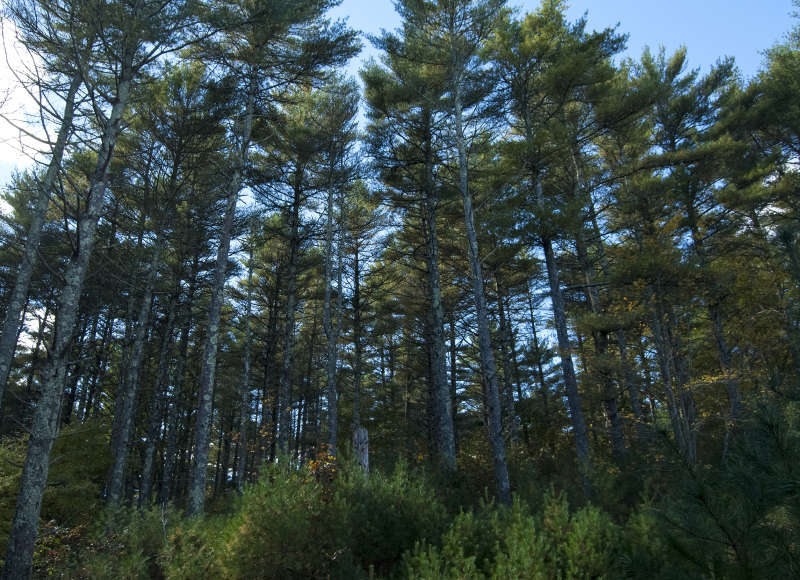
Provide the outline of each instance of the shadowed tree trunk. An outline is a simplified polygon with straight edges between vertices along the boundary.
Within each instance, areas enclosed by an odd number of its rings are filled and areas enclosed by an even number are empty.
[[[243,359],[242,380],[240,395],[238,435],[238,452],[236,470],[236,489],[240,494],[243,490],[246,472],[246,461],[248,453],[247,438],[247,429],[250,413],[250,375],[252,334],[251,325],[253,278],[253,244],[251,243],[249,248],[247,289],[245,317],[245,330]]]
[[[475,227],[472,197],[468,184],[467,155],[462,116],[461,89],[461,81],[456,77],[453,84],[456,147],[458,152],[459,188],[462,195],[464,210],[467,242],[478,328],[481,368],[486,387],[486,400],[489,442],[491,446],[498,497],[501,503],[510,505],[511,497],[504,440],[503,439],[498,379],[490,335],[483,276]]]
[[[289,214],[289,228],[286,300],[283,357],[280,381],[280,420],[278,428],[277,440],[279,453],[284,456],[288,455],[291,432],[292,372],[295,337],[295,319],[297,304],[298,255],[300,242],[299,233],[300,208],[302,197],[301,181],[303,169],[300,165],[296,170],[295,182],[293,188],[293,199]]]
[[[455,437],[450,387],[447,380],[446,365],[446,353],[444,331],[444,312],[441,293],[441,283],[439,267],[439,248],[437,218],[439,198],[433,175],[434,161],[431,128],[432,121],[430,109],[426,109],[424,115],[424,198],[422,203],[423,225],[425,233],[425,253],[428,293],[430,305],[430,338],[429,342],[433,401],[435,442],[440,462],[447,471],[456,471]]]
[[[187,508],[187,516],[197,516],[202,514],[204,508],[210,440],[210,428],[213,406],[215,376],[221,314],[231,238],[237,202],[247,164],[253,123],[257,85],[255,73],[251,72],[237,158],[227,193],[225,214],[221,230],[215,265],[211,299],[209,307],[206,341],[204,347],[199,385],[199,404],[196,417],[194,444],[194,454],[192,463]]]
[[[141,489],[139,499],[139,508],[144,507],[150,503],[153,489],[153,472],[157,447],[160,436],[162,424],[164,420],[168,380],[170,354],[174,329],[175,312],[178,296],[174,293],[169,300],[168,310],[159,346],[159,356],[155,383],[152,389],[151,397],[148,407],[148,423],[141,478]]]
[[[64,111],[56,140],[51,153],[51,158],[44,176],[37,183],[37,197],[27,234],[21,262],[6,308],[6,314],[0,339],[0,411],[2,411],[3,397],[22,322],[21,312],[26,304],[33,270],[38,260],[38,253],[42,228],[45,221],[51,194],[56,183],[68,137],[72,129],[72,124],[76,103],[76,96],[83,78],[77,73],[71,78],[65,99]]]
[[[119,504],[123,496],[125,479],[125,468],[128,456],[140,381],[141,366],[152,307],[152,299],[162,248],[161,240],[157,239],[154,246],[145,289],[142,297],[126,374],[125,387],[120,407],[114,410],[120,415],[118,433],[112,439],[112,455],[114,459],[110,474],[107,497],[108,503],[112,505]]]
[[[38,529],[38,521],[49,468],[50,453],[58,431],[64,379],[81,296],[95,239],[95,232],[102,209],[111,160],[121,126],[122,117],[129,101],[133,74],[132,61],[134,55],[130,53],[122,64],[114,102],[105,126],[96,164],[90,181],[89,198],[84,212],[79,218],[77,251],[68,264],[65,273],[65,283],[59,298],[53,338],[46,365],[42,375],[41,395],[35,410],[15,514],[9,536],[3,573],[4,578],[27,578],[31,574],[33,551]]]

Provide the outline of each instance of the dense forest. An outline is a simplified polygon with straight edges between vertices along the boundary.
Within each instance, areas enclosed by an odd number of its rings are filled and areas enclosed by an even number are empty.
[[[745,83],[731,59],[722,59],[704,74],[688,66],[686,52],[645,51],[638,59],[623,59],[624,30],[589,31],[585,19],[569,21],[564,0],[546,0],[532,13],[513,12],[502,0],[396,0],[402,26],[368,39],[325,15],[337,0],[3,0],[2,15],[32,58],[17,67],[18,79],[37,100],[41,154],[4,189],[0,255],[0,540],[6,547],[1,578],[59,577],[76,578],[800,578],[800,25],[766,54],[760,73]],[[342,72],[364,42],[380,51],[353,79]]]

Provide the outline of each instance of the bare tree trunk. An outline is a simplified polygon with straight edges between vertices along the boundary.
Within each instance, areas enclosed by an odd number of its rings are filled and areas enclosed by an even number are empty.
[[[38,521],[49,468],[50,453],[58,431],[64,377],[78,310],[79,302],[95,240],[95,233],[101,212],[108,179],[110,163],[120,130],[122,117],[129,100],[133,73],[132,64],[133,54],[128,54],[128,61],[123,63],[115,100],[104,130],[96,164],[90,183],[89,199],[84,213],[79,219],[77,253],[68,264],[65,274],[65,284],[60,295],[53,339],[42,378],[41,396],[35,410],[16,509],[8,541],[3,577],[8,579],[27,578],[31,573],[33,552],[38,529]]]
[[[456,422],[458,407],[458,399],[457,392],[458,380],[456,335],[455,316],[451,311],[449,318],[450,334],[450,346],[449,350],[450,362],[450,394],[451,414],[453,418],[453,424],[454,444],[456,455],[458,452],[458,432],[456,428]]]
[[[356,457],[356,460],[361,468],[365,473],[369,473],[369,452],[368,433],[366,429],[362,427],[358,427],[353,434],[353,451]]]
[[[118,505],[123,497],[125,478],[125,468],[128,456],[140,381],[141,365],[152,306],[152,299],[157,273],[159,267],[162,242],[158,238],[154,246],[145,289],[142,297],[137,319],[137,323],[126,375],[124,391],[120,407],[114,410],[120,415],[119,426],[119,431],[116,436],[112,438],[113,445],[112,452],[114,459],[110,473],[107,500],[110,505]]]
[[[295,319],[297,304],[298,255],[300,242],[299,237],[299,215],[302,196],[301,183],[303,169],[298,167],[294,187],[292,204],[289,215],[289,253],[287,267],[287,280],[283,359],[280,381],[280,422],[278,432],[278,450],[281,455],[287,456],[289,452],[289,441],[291,437],[292,372],[295,337]]]
[[[214,394],[214,385],[221,313],[229,252],[237,201],[241,188],[247,161],[253,123],[257,85],[255,73],[251,71],[251,75],[238,157],[227,194],[225,214],[221,231],[215,266],[208,320],[206,340],[204,348],[199,386],[199,404],[196,416],[194,444],[194,453],[191,470],[187,510],[187,516],[197,516],[202,514],[204,508],[210,439],[210,428]]]
[[[494,274],[498,308],[500,340],[500,349],[503,371],[505,414],[509,439],[512,445],[519,444],[519,432],[513,393],[514,387],[512,359],[516,358],[512,345],[510,323],[508,319],[504,302],[505,298],[505,290],[502,284],[499,272],[495,271]]]
[[[42,228],[45,221],[51,194],[55,186],[69,135],[71,133],[78,89],[82,83],[82,76],[77,73],[72,76],[66,96],[62,122],[51,154],[51,158],[44,176],[37,184],[37,199],[28,230],[20,266],[6,309],[6,314],[0,341],[0,411],[2,411],[3,397],[17,343],[17,339],[22,320],[20,315],[26,303],[33,271],[37,261]]]
[[[334,240],[334,186],[329,181],[327,195],[326,218],[326,228],[323,313],[323,326],[327,341],[326,356],[326,377],[328,408],[328,453],[333,456],[337,456],[338,420],[338,394],[336,373],[337,369],[337,353],[338,341],[341,329],[341,307],[343,292],[341,281],[341,243],[337,252],[339,257],[337,266],[339,281],[337,290],[338,318],[335,325],[331,311]],[[331,166],[330,173],[334,172]]]
[[[591,463],[587,430],[572,359],[572,350],[569,338],[564,301],[560,285],[558,267],[555,260],[552,242],[549,238],[542,238],[542,244],[544,251],[549,284],[563,378],[570,410],[570,416],[576,448],[579,468],[583,482],[584,490],[591,496],[591,486],[589,478],[591,471]]]
[[[250,374],[252,333],[251,324],[253,282],[253,243],[251,242],[249,249],[247,291],[245,319],[245,331],[243,360],[242,381],[240,396],[239,421],[238,432],[239,430],[238,445],[239,449],[236,470],[236,489],[240,494],[243,490],[246,472],[246,461],[248,453],[247,436],[247,427],[250,415]]]
[[[463,200],[469,260],[470,264],[477,321],[482,374],[486,385],[487,396],[488,436],[492,452],[495,476],[499,501],[509,506],[511,502],[510,487],[503,436],[498,379],[490,335],[483,276],[475,227],[471,193],[468,184],[467,155],[463,124],[460,80],[455,78],[453,90],[454,100],[456,146],[458,151],[459,185]]]
[[[175,312],[178,296],[174,293],[169,302],[167,315],[159,347],[159,358],[156,377],[148,407],[148,424],[141,479],[141,489],[139,499],[140,509],[151,503],[153,485],[153,470],[158,442],[160,437],[162,423],[164,419],[169,368],[170,353],[172,341]]]
[[[175,488],[176,470],[178,459],[178,452],[179,420],[182,413],[183,395],[191,327],[192,327],[192,312],[199,268],[200,255],[196,253],[193,259],[189,277],[186,297],[182,306],[183,318],[180,334],[180,346],[173,375],[172,406],[168,405],[166,423],[166,449],[164,455],[164,461],[158,495],[159,504],[164,505],[171,500],[171,492]]]

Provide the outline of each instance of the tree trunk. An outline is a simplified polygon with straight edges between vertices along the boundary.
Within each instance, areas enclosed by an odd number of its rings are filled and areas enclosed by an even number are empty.
[[[128,61],[123,63],[113,106],[105,127],[95,168],[90,181],[89,198],[85,212],[79,219],[77,252],[70,261],[65,271],[65,283],[60,296],[52,344],[42,378],[41,397],[35,409],[26,458],[14,517],[9,537],[3,574],[3,578],[27,578],[31,575],[33,553],[38,527],[38,521],[49,468],[50,453],[58,431],[64,377],[81,294],[95,240],[95,232],[102,209],[111,160],[121,125],[122,117],[129,100],[133,73],[132,62],[133,54],[129,54]]]
[[[293,191],[293,199],[289,215],[289,251],[287,267],[287,281],[283,360],[280,381],[280,422],[278,432],[278,450],[281,455],[287,456],[289,452],[289,442],[291,435],[292,371],[295,337],[295,317],[297,305],[297,289],[299,241],[299,215],[302,196],[301,183],[303,169],[298,166]]]
[[[167,315],[159,347],[159,358],[155,383],[152,390],[151,398],[148,408],[148,422],[141,480],[141,488],[138,507],[142,508],[150,504],[153,486],[153,470],[158,442],[164,417],[168,381],[170,353],[172,341],[175,312],[178,296],[174,293],[169,302]]]
[[[255,73],[251,71],[245,114],[238,157],[226,198],[226,208],[220,236],[215,265],[211,299],[209,307],[206,341],[204,347],[199,386],[199,403],[196,418],[194,442],[194,455],[192,463],[187,510],[188,516],[200,516],[204,508],[210,440],[210,426],[213,406],[215,373],[222,305],[224,298],[224,290],[230,245],[237,202],[246,167],[253,123],[257,85]]]
[[[159,486],[158,499],[159,504],[164,505],[171,499],[171,493],[175,486],[175,478],[178,456],[178,450],[179,420],[182,412],[183,400],[183,388],[185,379],[191,328],[192,328],[192,313],[194,297],[196,288],[200,257],[198,253],[194,256],[189,277],[186,298],[182,306],[183,314],[183,320],[180,333],[180,346],[173,376],[172,405],[168,405],[166,425],[166,446],[161,481]]]
[[[242,494],[246,471],[246,459],[248,454],[247,435],[247,427],[250,415],[250,374],[252,333],[251,326],[253,280],[253,243],[251,242],[249,249],[247,291],[245,319],[245,329],[242,378],[240,394],[238,437],[238,453],[236,469],[236,490]]]
[[[120,406],[114,411],[119,415],[119,432],[112,439],[113,446],[112,450],[113,462],[109,479],[107,500],[110,505],[118,505],[122,498],[124,490],[125,470],[133,427],[134,418],[140,381],[141,366],[152,306],[152,299],[157,273],[159,267],[162,241],[157,239],[154,246],[145,290],[141,300],[133,342],[125,379],[125,389]]]
[[[439,267],[439,249],[437,215],[439,200],[438,190],[434,182],[434,157],[431,128],[432,121],[430,109],[424,111],[425,118],[424,157],[425,167],[423,201],[422,205],[423,223],[425,234],[425,253],[430,322],[430,354],[434,419],[434,429],[438,459],[445,471],[456,471],[455,438],[450,387],[447,380],[446,365],[446,353],[444,331],[444,313],[441,294],[441,283]]]
[[[369,473],[369,452],[368,433],[366,429],[362,427],[358,427],[353,434],[353,450],[358,464],[365,473]]]
[[[68,137],[72,129],[72,122],[76,105],[76,96],[83,79],[77,72],[71,79],[66,96],[62,121],[45,175],[37,185],[37,197],[28,232],[18,273],[6,307],[6,314],[0,341],[0,411],[2,411],[3,397],[16,347],[18,333],[22,322],[20,315],[27,301],[29,286],[37,260],[42,228],[45,221],[51,193],[56,183]]]
[[[339,257],[338,270],[339,282],[337,290],[338,318],[335,324],[331,312],[334,241],[334,185],[329,181],[327,190],[325,257],[324,280],[323,326],[327,341],[326,347],[326,379],[328,406],[328,453],[333,456],[337,456],[338,420],[338,394],[336,373],[337,369],[337,348],[341,325],[341,303],[343,292],[341,281],[341,258],[342,252],[341,243],[337,253]],[[330,167],[328,171],[332,174],[334,168]]]
[[[584,490],[591,495],[590,475],[591,471],[591,463],[587,430],[572,359],[572,350],[569,338],[564,301],[560,286],[558,267],[556,263],[551,239],[543,236],[542,241],[549,284],[563,378],[570,410],[570,417],[573,429],[579,468],[583,481]]]
[[[362,330],[361,313],[361,301],[360,288],[361,276],[359,256],[359,246],[358,241],[355,242],[353,254],[353,295],[352,299],[353,313],[353,337],[354,349],[353,372],[353,434],[361,427],[361,383],[363,347],[361,337]]]
[[[274,459],[274,450],[276,433],[274,430],[277,423],[277,412],[274,406],[278,404],[277,387],[275,383],[274,362],[279,332],[278,325],[278,318],[281,290],[281,271],[280,266],[276,273],[275,280],[269,301],[269,314],[263,352],[263,379],[261,404],[262,408],[255,451],[254,462],[257,471],[263,460],[267,444],[267,436],[269,432],[270,459]],[[267,410],[268,403],[271,403],[268,415]]]
[[[468,248],[478,329],[481,365],[487,393],[488,437],[492,452],[495,476],[499,501],[510,506],[511,497],[502,427],[498,379],[491,342],[482,268],[479,253],[472,203],[472,196],[468,186],[468,174],[466,146],[463,126],[460,79],[455,79],[453,90],[454,98],[456,147],[458,151],[459,185],[463,201]]]
[[[512,445],[519,444],[519,432],[514,399],[514,385],[512,360],[516,358],[512,345],[510,323],[508,319],[504,302],[505,298],[505,290],[502,284],[499,272],[495,271],[494,274],[498,308],[500,341],[500,349],[503,371],[505,414],[509,439]]]

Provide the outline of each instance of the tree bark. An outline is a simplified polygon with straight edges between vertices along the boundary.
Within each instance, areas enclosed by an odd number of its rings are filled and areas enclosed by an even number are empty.
[[[72,129],[72,122],[76,105],[76,96],[82,81],[81,75],[77,73],[72,76],[66,96],[62,121],[45,175],[37,184],[37,198],[28,232],[18,273],[6,307],[6,314],[0,341],[0,413],[2,409],[3,397],[16,347],[18,334],[22,321],[20,315],[26,303],[34,267],[38,261],[38,254],[42,228],[45,221],[51,193],[55,186],[69,135]]]
[[[168,380],[170,353],[174,328],[175,310],[178,298],[177,294],[173,294],[170,300],[159,347],[159,358],[155,383],[152,390],[150,402],[148,406],[148,421],[141,479],[141,489],[139,499],[139,507],[142,508],[150,504],[153,486],[153,470],[158,442],[164,417]]]
[[[238,453],[236,469],[236,490],[242,494],[246,472],[246,459],[248,454],[247,437],[247,427],[250,415],[250,375],[252,334],[251,323],[253,284],[253,242],[251,242],[249,248],[247,290],[245,318],[245,329],[242,378],[240,393],[238,436]]]
[[[432,120],[430,110],[425,110],[424,172],[423,227],[425,231],[425,254],[430,316],[430,350],[434,421],[434,430],[438,457],[443,469],[451,472],[456,470],[455,438],[450,387],[447,380],[446,365],[446,353],[444,331],[444,313],[441,294],[441,283],[439,267],[439,249],[437,219],[437,213],[439,198],[433,175],[434,160],[431,127]]]
[[[215,265],[211,299],[209,309],[206,340],[204,347],[201,372],[199,383],[199,404],[196,417],[194,444],[194,454],[192,462],[187,509],[187,515],[192,517],[201,515],[204,508],[210,440],[210,426],[213,407],[215,373],[221,315],[230,245],[237,202],[247,162],[253,124],[257,86],[255,72],[251,71],[247,95],[247,101],[238,157],[226,198],[226,208],[220,236]]]
[[[289,214],[289,241],[287,268],[287,281],[283,360],[280,381],[280,420],[278,432],[278,449],[280,454],[286,457],[289,452],[289,442],[291,435],[292,371],[295,337],[295,319],[297,304],[298,255],[300,242],[299,235],[299,217],[302,194],[301,184],[303,168],[298,166],[293,189],[293,199]]]
[[[340,242],[337,253],[338,257],[337,318],[335,324],[332,315],[332,287],[334,240],[334,185],[331,177],[328,184],[326,211],[326,232],[324,282],[323,326],[327,341],[326,347],[326,379],[328,406],[328,453],[335,457],[337,453],[338,425],[338,392],[336,375],[338,342],[342,324],[342,301],[343,293],[341,271],[342,273],[342,250]],[[332,165],[329,169],[329,175],[334,174]],[[343,227],[340,222],[339,228]]]
[[[152,307],[152,299],[157,273],[159,267],[162,241],[157,239],[154,246],[145,289],[141,300],[133,342],[125,379],[125,388],[120,407],[114,410],[120,416],[118,434],[112,438],[112,454],[114,458],[109,479],[107,500],[110,505],[118,505],[123,497],[125,478],[125,470],[129,449],[140,382],[141,365]]]
[[[453,86],[456,146],[458,151],[459,187],[463,201],[468,249],[478,329],[478,335],[482,373],[486,384],[488,425],[488,437],[492,452],[498,499],[502,504],[511,505],[511,496],[502,426],[498,379],[490,335],[483,276],[474,221],[471,192],[468,185],[467,155],[463,124],[460,79],[456,78]]]
[[[36,406],[16,509],[8,541],[3,578],[27,578],[31,575],[33,551],[38,529],[38,520],[49,468],[49,456],[58,431],[64,377],[81,294],[95,240],[95,232],[102,209],[111,160],[120,130],[122,117],[129,101],[133,74],[132,62],[133,54],[129,53],[122,65],[115,100],[104,130],[96,164],[90,183],[89,198],[85,212],[79,219],[77,252],[70,261],[65,272],[65,283],[60,296],[52,344],[42,378],[41,398]]]

